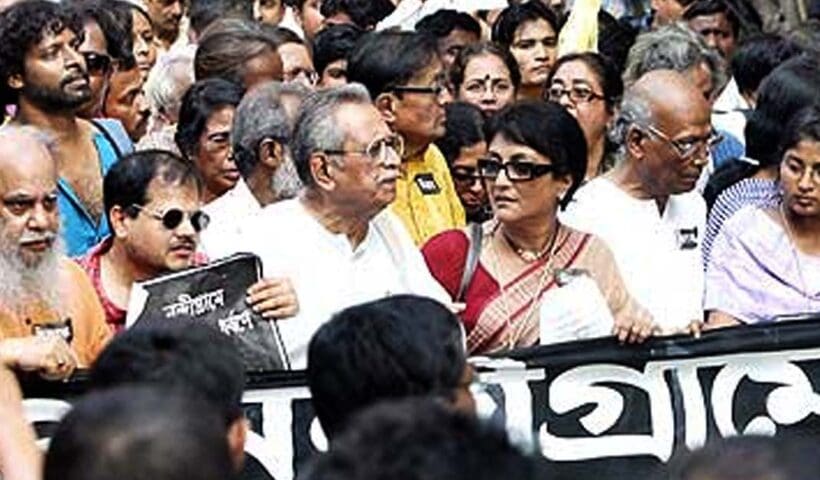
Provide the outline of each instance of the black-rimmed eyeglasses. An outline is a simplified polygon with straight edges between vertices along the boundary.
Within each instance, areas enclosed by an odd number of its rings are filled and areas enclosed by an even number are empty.
[[[556,166],[551,164],[539,164],[531,161],[527,161],[522,158],[512,158],[509,162],[503,163],[497,158],[489,157],[478,159],[478,173],[484,180],[495,181],[503,170],[508,179],[513,182],[518,182],[531,180],[557,171]]]

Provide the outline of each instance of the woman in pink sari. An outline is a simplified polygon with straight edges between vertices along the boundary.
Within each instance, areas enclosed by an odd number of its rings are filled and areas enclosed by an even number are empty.
[[[582,181],[586,170],[586,142],[577,121],[557,104],[537,101],[523,101],[510,106],[491,119],[487,127],[488,155],[478,162],[478,170],[486,188],[495,217],[476,229],[450,230],[431,238],[423,248],[423,254],[432,273],[457,301],[466,304],[461,316],[466,329],[468,349],[473,354],[614,334],[622,341],[642,341],[654,332],[651,316],[627,292],[610,251],[598,238],[560,225],[556,211],[567,204]],[[464,276],[472,243],[476,245],[477,263],[467,282]]]

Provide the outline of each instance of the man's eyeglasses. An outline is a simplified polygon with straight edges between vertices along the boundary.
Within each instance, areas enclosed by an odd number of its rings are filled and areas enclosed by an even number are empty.
[[[678,156],[682,159],[688,159],[704,149],[708,150],[707,151],[723,140],[723,136],[712,130],[707,138],[686,139],[678,140],[673,140],[667,135],[652,125],[640,126],[651,134],[659,138],[672,147]]]
[[[159,220],[166,229],[173,230],[180,226],[180,225],[187,216],[195,231],[198,233],[204,230],[208,225],[210,221],[210,217],[205,212],[198,210],[191,212],[186,212],[177,208],[171,208],[162,213],[156,211],[152,209],[141,206],[134,203],[131,207],[139,211],[144,212],[154,219]]]
[[[568,89],[563,87],[562,85],[554,84],[546,91],[547,100],[555,102],[559,102],[564,95],[567,95],[571,102],[575,104],[590,102],[597,99],[604,99],[604,96],[594,92],[592,89],[582,86],[574,86]]]
[[[551,164],[540,164],[529,161],[523,160],[524,157],[514,156],[508,163],[502,163],[499,159],[491,157],[483,158],[478,160],[478,173],[483,179],[494,182],[503,170],[509,180],[513,182],[519,182],[531,180],[557,171],[556,166]]]
[[[443,78],[437,78],[434,84],[429,86],[407,85],[392,86],[389,90],[399,93],[403,92],[410,93],[431,94],[437,97],[443,94],[447,90],[446,83]]]
[[[316,84],[319,80],[319,76],[317,72],[307,69],[297,68],[291,71],[287,71],[283,73],[283,80],[286,82],[290,82],[295,81],[300,79],[304,79],[308,84],[312,86]]]
[[[110,56],[91,52],[83,52],[82,54],[85,60],[87,72],[90,75],[100,75],[108,73],[111,69],[112,64]]]
[[[368,156],[371,159],[383,163],[388,162],[388,156],[391,152],[399,158],[403,157],[404,151],[404,142],[402,137],[397,135],[391,135],[389,136],[375,139],[362,150],[325,150],[324,153],[332,155],[359,154]]]

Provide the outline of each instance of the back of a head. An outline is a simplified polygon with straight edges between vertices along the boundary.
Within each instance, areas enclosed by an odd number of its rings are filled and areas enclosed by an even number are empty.
[[[213,406],[198,399],[154,387],[128,387],[90,394],[79,401],[62,421],[53,436],[45,460],[44,480],[190,480],[224,480],[232,478],[232,467],[225,438],[226,428]]]
[[[90,372],[90,382],[92,389],[101,389],[130,384],[155,384],[189,392],[216,405],[225,422],[231,422],[242,416],[241,399],[245,383],[244,368],[238,350],[228,337],[209,327],[191,324],[164,328],[133,328],[115,337],[98,357]]]
[[[739,45],[731,60],[732,73],[739,89],[743,93],[752,94],[756,92],[762,80],[778,66],[790,58],[800,54],[802,49],[794,43],[779,35],[773,34],[762,34],[747,39]]]
[[[343,24],[331,25],[319,31],[315,36],[313,40],[313,61],[316,71],[321,75],[327,66],[333,62],[344,59],[352,52],[364,31],[355,25]]]
[[[305,480],[424,480],[437,479],[460,480],[496,480],[503,479],[530,480],[550,478],[543,460],[522,453],[511,445],[505,432],[471,417],[456,413],[430,398],[415,398],[381,404],[361,413],[351,423],[350,427],[334,442],[326,455],[319,457],[308,469]]]
[[[196,35],[201,35],[208,27],[218,20],[228,18],[233,18],[245,21],[253,21],[253,3],[245,0],[190,0],[188,8],[188,14],[190,21],[190,27]]]
[[[214,77],[219,77],[242,86],[245,67],[247,62],[267,52],[276,50],[277,46],[273,39],[267,35],[254,23],[234,18],[227,18],[215,22],[204,31],[197,47],[194,62],[195,77],[197,81]]]
[[[653,31],[644,33],[638,36],[628,55],[624,72],[624,83],[628,86],[650,71],[668,69],[683,73],[691,68],[704,63],[708,65],[711,73],[713,89],[719,89],[725,82],[725,74],[723,70],[723,61],[718,53],[706,45],[701,37],[682,24],[670,24]]]
[[[820,102],[820,59],[811,55],[801,55],[785,62],[762,81],[759,89],[756,107],[747,123],[745,131],[747,156],[759,161],[762,167],[780,163],[777,155],[778,145],[784,128],[794,114],[803,108]]]
[[[321,2],[320,11],[323,17],[328,18],[341,14],[347,16],[357,26],[363,29],[372,29],[382,20],[387,17],[395,10],[395,6],[393,2],[389,0],[325,0]]]
[[[348,59],[348,81],[361,83],[365,86],[373,99],[382,93],[389,91],[391,87],[403,85],[429,65],[432,60],[438,56],[435,39],[428,35],[413,32],[381,31],[367,34],[361,38],[357,46],[351,53]]]
[[[480,24],[470,15],[466,13],[453,10],[444,9],[438,11],[423,18],[416,23],[415,30],[438,38],[442,38],[447,36],[454,30],[460,30],[472,33],[480,38],[482,33]]]
[[[309,344],[307,377],[315,410],[322,426],[329,437],[333,437],[341,431],[355,413],[380,401],[411,396],[428,395],[448,396],[457,385],[466,365],[466,359],[459,321],[448,309],[434,300],[408,295],[400,295],[348,308],[338,313],[318,330]]]
[[[701,449],[673,460],[670,466],[669,480],[813,480],[817,478],[817,472],[820,466],[812,445],[797,438],[775,438],[755,436],[740,436],[720,440],[707,445]]]

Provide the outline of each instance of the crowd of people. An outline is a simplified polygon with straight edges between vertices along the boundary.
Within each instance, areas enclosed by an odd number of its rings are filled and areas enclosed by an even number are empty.
[[[204,327],[125,329],[132,285],[248,251],[261,259],[262,279],[247,287],[247,304],[280,333],[289,366],[306,370],[314,406],[332,447],[306,474],[311,479],[372,479],[385,477],[548,478],[548,467],[475,419],[470,387],[476,379],[467,357],[544,344],[610,336],[625,344],[656,337],[820,315],[820,3],[801,0],[500,1],[496,10],[448,9],[410,0],[70,0],[5,0],[0,7],[0,336],[1,420],[11,426],[0,435],[0,471],[7,480],[42,478],[32,432],[22,419],[14,375],[31,372],[49,380],[68,379],[77,368],[91,369],[92,391],[59,426],[45,461],[44,478],[228,478],[243,471],[246,426],[240,405],[245,376],[231,342]],[[681,480],[719,478],[717,453],[705,452],[678,473]],[[781,448],[761,441],[715,447],[738,457]],[[790,450],[760,469],[776,470],[801,455]],[[429,453],[438,448],[465,458],[459,468]]]

